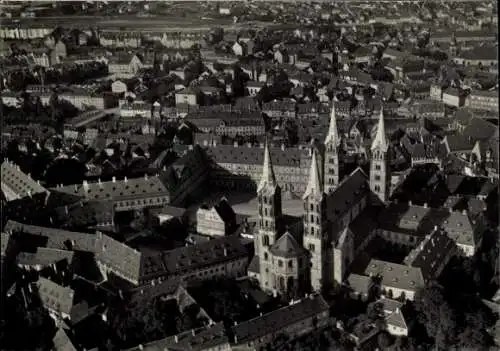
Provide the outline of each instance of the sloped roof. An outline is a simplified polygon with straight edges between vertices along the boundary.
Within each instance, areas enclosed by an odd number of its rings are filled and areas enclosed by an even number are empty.
[[[4,161],[1,166],[1,189],[8,201],[19,198],[40,193],[48,193],[47,189],[46,189],[29,176],[22,172],[19,167],[8,161]]]
[[[38,289],[39,294],[43,304],[46,308],[54,311],[58,313],[64,313],[69,315],[73,306],[74,293],[73,289],[59,285],[45,278],[40,277],[37,283]]]
[[[310,297],[305,298],[297,302],[261,316],[241,323],[232,327],[232,330],[235,337],[235,344],[243,344],[282,330],[290,325],[325,312],[329,310],[329,304],[319,295],[310,295]]]
[[[437,278],[438,269],[444,257],[456,249],[456,244],[448,236],[444,231],[436,230],[434,232],[427,236],[425,238],[419,245],[410,252],[404,260],[404,263],[410,266],[420,268],[423,276],[426,281],[429,281]]]
[[[496,131],[497,133],[498,127],[492,123],[480,118],[473,117],[463,131],[462,134],[464,137],[471,138],[474,140],[485,140],[489,139],[494,136]]]
[[[55,249],[39,247],[35,253],[23,252],[19,253],[16,260],[17,264],[26,265],[37,265],[46,266],[57,263],[64,260],[71,264],[73,257],[74,253],[72,251]]]
[[[373,259],[372,259],[365,270],[365,275],[381,276],[382,280],[381,285],[391,287],[407,290],[414,291],[424,286],[425,284],[423,276],[420,268],[412,267],[400,264]]]
[[[95,252],[96,259],[112,269],[115,274],[122,276],[131,281],[136,282],[140,281],[141,267],[141,253],[122,243],[117,241],[110,237],[99,233],[98,235],[99,239],[97,243],[96,254]]]
[[[327,196],[327,206],[329,214],[332,218],[338,218],[351,208],[353,204],[358,202],[358,201],[369,193],[369,187],[367,183],[367,176],[363,170],[359,167],[345,178],[332,193]]]
[[[407,327],[403,314],[402,314],[400,309],[398,309],[392,313],[387,317],[386,318],[386,322],[388,325],[392,325],[397,327],[406,329]]]
[[[179,351],[200,351],[204,350],[215,349],[229,342],[223,323],[219,323],[195,330],[185,332],[143,345],[126,350],[129,351],[162,351],[166,350]]]
[[[51,249],[68,250],[67,243],[71,242],[73,246],[73,250],[76,250],[88,252],[95,252],[98,238],[97,235],[93,234],[75,232],[53,228],[44,227],[24,224],[9,220],[4,227],[5,232],[10,233],[18,231],[29,234],[42,236],[47,238],[46,247]]]
[[[117,201],[123,199],[132,199],[155,195],[170,195],[167,187],[158,176],[154,176],[146,178],[136,178],[112,181],[78,184],[54,188],[58,191],[81,196],[91,200],[104,200]]]
[[[304,252],[304,248],[298,244],[294,237],[287,231],[271,246],[270,250],[273,255],[280,257],[286,257],[284,258],[300,256]]]
[[[349,285],[355,292],[360,293],[364,295],[368,295],[370,288],[371,287],[373,283],[370,277],[353,273],[352,273],[348,276],[347,280]]]
[[[231,145],[225,145],[219,144],[216,146],[207,148],[206,150],[208,155],[217,163],[232,163],[241,164],[264,165],[264,155],[263,148],[255,147],[235,147]],[[296,167],[300,167],[302,161],[309,158],[308,151],[295,148],[291,148],[283,150],[280,148],[270,147],[269,149],[273,166]]]
[[[57,330],[57,331],[53,339],[54,349],[57,351],[77,351],[73,344],[69,338],[65,330],[61,327]]]

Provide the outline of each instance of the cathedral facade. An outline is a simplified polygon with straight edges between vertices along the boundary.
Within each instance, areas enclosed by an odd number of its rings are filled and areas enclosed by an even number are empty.
[[[337,128],[335,106],[331,111],[329,128],[324,144],[324,154],[313,147],[307,186],[302,198],[304,207],[302,222],[303,231],[299,233],[291,233],[283,227],[282,217],[281,190],[275,179],[271,158],[267,144],[264,149],[264,166],[261,180],[257,189],[259,212],[259,220],[254,238],[255,255],[248,269],[248,275],[258,280],[262,290],[278,295],[327,289],[343,282],[349,266],[354,260],[356,251],[363,239],[356,238],[350,227],[374,201],[384,203],[388,201],[390,185],[389,146],[385,132],[383,112],[380,113],[376,135],[373,141],[371,150],[373,155],[368,176],[360,167],[348,175],[343,174],[343,167],[340,155],[341,142]]]

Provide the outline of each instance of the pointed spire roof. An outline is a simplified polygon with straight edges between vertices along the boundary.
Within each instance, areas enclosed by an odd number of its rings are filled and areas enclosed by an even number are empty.
[[[270,186],[275,187],[276,185],[276,178],[273,169],[270,152],[269,149],[267,139],[266,139],[264,151],[264,159],[262,176],[259,184],[256,192],[260,192],[265,186]]]
[[[318,162],[316,157],[316,153],[317,152],[313,151],[310,169],[309,178],[306,190],[303,196],[304,200],[311,195],[321,195],[323,191],[322,190],[319,174],[319,169]]]
[[[336,117],[335,105],[335,101],[332,102],[332,107],[330,115],[330,121],[328,133],[325,140],[325,144],[333,143],[337,148],[340,144],[340,139],[338,133]]]
[[[381,107],[380,111],[379,120],[375,137],[372,144],[371,149],[372,150],[379,148],[383,150],[383,151],[387,151],[389,145],[386,137],[385,128],[384,117],[383,112],[383,108]]]

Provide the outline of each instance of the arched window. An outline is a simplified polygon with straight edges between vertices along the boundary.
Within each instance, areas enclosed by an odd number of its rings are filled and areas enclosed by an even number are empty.
[[[264,235],[263,238],[263,245],[265,246],[269,246],[269,237],[268,235]]]
[[[285,291],[285,278],[282,276],[280,276],[279,281],[279,289],[283,291],[284,289]]]

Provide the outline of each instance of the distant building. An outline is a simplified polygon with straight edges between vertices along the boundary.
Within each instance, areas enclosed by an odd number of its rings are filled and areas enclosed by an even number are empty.
[[[445,105],[456,107],[461,107],[464,105],[465,101],[465,95],[463,92],[456,88],[449,88],[445,90],[444,90],[442,94],[442,100]]]
[[[312,295],[297,301],[292,301],[289,306],[284,307],[256,318],[237,324],[231,328],[234,336],[232,350],[259,350],[274,339],[277,335],[282,334],[288,335],[291,338],[295,338],[305,334],[316,328],[320,328],[326,326],[329,318],[329,306],[323,298],[319,295]]]
[[[196,229],[197,233],[212,236],[220,236],[229,235],[236,227],[236,215],[226,199],[223,198],[222,200],[210,208],[201,208],[196,211]]]
[[[499,107],[499,91],[480,91],[474,90],[469,94],[465,100],[465,106],[477,110],[481,110],[491,112],[497,112]]]
[[[7,201],[19,199],[24,197],[42,193],[50,194],[48,190],[41,186],[39,182],[22,172],[19,167],[6,160],[1,164],[1,190]]]
[[[192,105],[196,105],[198,104],[199,92],[191,88],[187,88],[175,93],[175,96],[176,106],[183,104]]]

